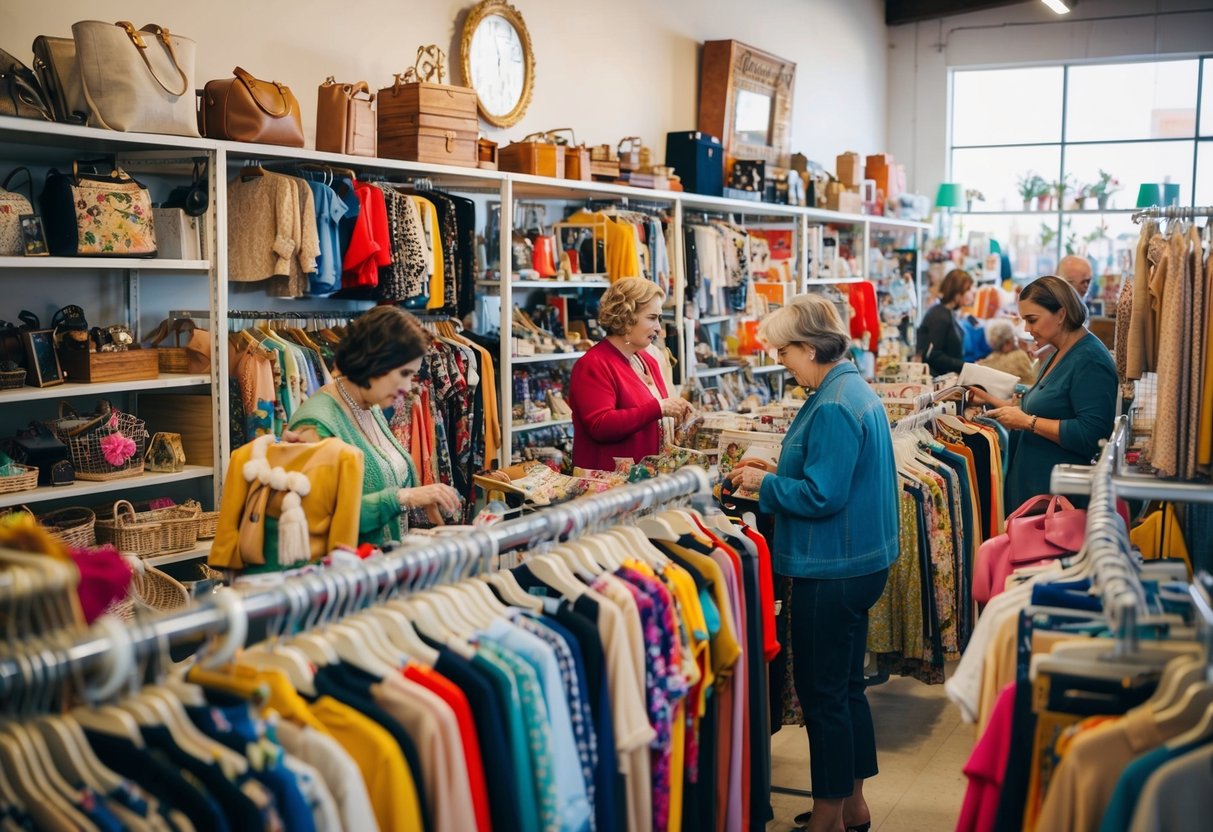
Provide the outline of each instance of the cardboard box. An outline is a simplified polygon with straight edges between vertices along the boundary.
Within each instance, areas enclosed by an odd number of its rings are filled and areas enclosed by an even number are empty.
[[[857,214],[862,214],[862,200],[859,193],[848,190],[830,192],[827,198],[827,209],[844,213]]]
[[[159,363],[158,350],[154,348],[136,349],[114,352],[90,352],[82,350],[62,348],[56,351],[67,382],[90,383],[146,380],[159,378]]]
[[[849,151],[837,156],[836,163],[836,177],[846,188],[858,188],[864,178],[861,161],[858,153]]]
[[[213,430],[214,424],[211,395],[170,394],[148,393],[139,395],[136,410],[138,417],[145,420],[149,433],[153,435],[157,432],[168,431],[180,434],[187,465],[213,465],[215,441]]]

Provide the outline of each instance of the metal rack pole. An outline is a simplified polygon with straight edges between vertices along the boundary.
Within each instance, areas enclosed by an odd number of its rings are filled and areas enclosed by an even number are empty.
[[[458,536],[436,537],[434,541],[406,548],[383,558],[364,562],[355,568],[314,573],[289,579],[293,588],[303,588],[309,605],[318,608],[331,601],[335,583],[325,577],[329,572],[353,576],[368,594],[421,579],[432,581],[459,558],[475,550],[483,557],[540,540],[572,535],[596,523],[710,489],[706,471],[690,466],[672,474],[624,486],[531,515]],[[136,657],[146,657],[165,646],[227,632],[229,615],[216,601],[207,601],[185,611],[134,624],[131,635]],[[40,644],[34,649],[59,653],[62,660],[55,665],[64,676],[93,669],[114,649],[113,639],[94,628],[80,640],[57,651]],[[277,587],[240,593],[244,614],[248,621],[279,617],[291,609],[291,595],[285,587]],[[13,655],[0,657],[0,701],[11,701],[23,688],[22,663]]]

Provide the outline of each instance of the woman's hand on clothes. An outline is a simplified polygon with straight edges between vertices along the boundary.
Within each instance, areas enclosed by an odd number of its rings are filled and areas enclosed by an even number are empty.
[[[679,421],[684,420],[691,413],[691,406],[689,402],[679,397],[671,397],[660,400],[661,411],[662,417],[673,417]]]
[[[453,514],[459,510],[462,502],[458,492],[449,485],[439,483],[416,487],[399,489],[398,498],[402,509],[424,508],[428,509],[432,507],[448,514]]]
[[[1030,430],[1032,417],[1017,406],[1003,406],[987,412],[986,416],[994,420],[1009,430]]]
[[[742,489],[758,492],[760,488],[762,480],[769,476],[770,472],[757,464],[750,463],[743,461],[739,466],[733,469],[727,476],[735,490]]]
[[[990,406],[996,408],[1003,408],[1012,407],[1012,402],[1000,399],[992,395],[983,388],[975,386],[966,387],[969,402],[972,404]]]

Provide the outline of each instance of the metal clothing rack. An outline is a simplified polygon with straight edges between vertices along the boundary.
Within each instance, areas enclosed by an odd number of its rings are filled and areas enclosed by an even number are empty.
[[[1130,417],[1126,414],[1118,417],[1112,434],[1104,450],[1111,449],[1110,477],[1118,497],[1133,499],[1213,504],[1213,483],[1162,479],[1147,473],[1129,471],[1124,459],[1130,431]],[[1053,494],[1085,495],[1091,492],[1094,466],[1064,464],[1055,466],[1051,476],[1050,489]]]
[[[487,570],[498,553],[542,541],[572,537],[625,515],[711,491],[706,471],[692,466],[666,476],[627,485],[489,527],[455,535],[437,536],[430,542],[402,547],[381,558],[361,562],[355,567],[335,568],[289,578],[277,587],[248,591],[224,588],[204,602],[183,611],[116,628],[107,616],[98,621],[83,638],[66,645],[36,641],[25,646],[23,652],[0,655],[0,702],[12,702],[35,685],[41,690],[55,690],[67,679],[82,679],[84,674],[106,664],[131,670],[170,646],[207,637],[224,637],[227,642],[243,642],[250,621],[276,618],[309,610],[334,610],[344,613],[359,609],[396,592],[424,588]]]
[[[1144,219],[1156,218],[1172,220],[1193,219],[1203,217],[1213,217],[1213,206],[1152,206],[1132,213],[1132,219],[1133,223],[1139,223]]]
[[[1114,469],[1119,450],[1127,434],[1127,422],[1123,416],[1090,472],[1090,499],[1088,503],[1085,540],[1094,575],[1094,586],[1100,590],[1103,610],[1112,630],[1117,636],[1114,656],[1135,652],[1137,648],[1136,626],[1139,612],[1145,608],[1146,599],[1137,568],[1131,559],[1131,546],[1126,528],[1116,509],[1117,490],[1114,481]]]

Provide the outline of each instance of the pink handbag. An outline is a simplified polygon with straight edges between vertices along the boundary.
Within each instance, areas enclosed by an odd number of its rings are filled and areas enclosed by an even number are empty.
[[[1043,495],[1029,499],[1007,518],[1006,532],[984,542],[979,549],[974,567],[973,599],[982,605],[1002,592],[1008,576],[1018,568],[1075,553],[1081,548],[1085,537],[1086,511],[1076,508],[1064,497]],[[1038,510],[1042,505],[1047,506],[1044,513],[1030,513]]]

